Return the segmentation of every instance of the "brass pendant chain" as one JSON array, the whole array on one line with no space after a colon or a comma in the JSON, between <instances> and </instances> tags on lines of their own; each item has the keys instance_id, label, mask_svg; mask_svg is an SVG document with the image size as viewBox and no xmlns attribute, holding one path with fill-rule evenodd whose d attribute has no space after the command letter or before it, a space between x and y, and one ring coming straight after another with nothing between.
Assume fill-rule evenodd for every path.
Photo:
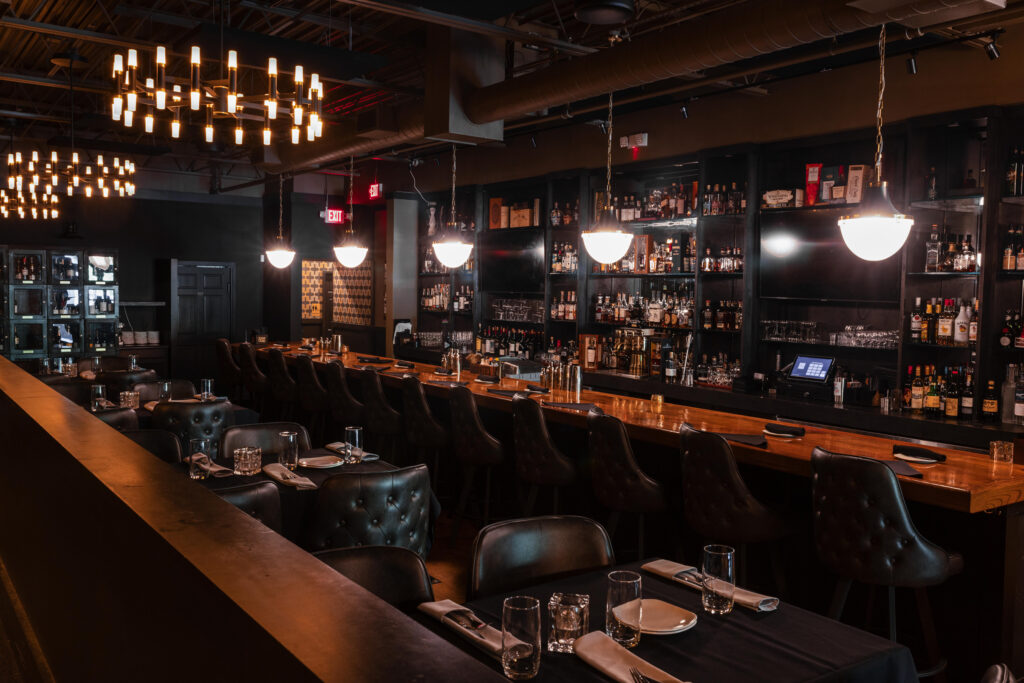
<instances>
[{"instance_id":1,"label":"brass pendant chain","mask_svg":"<svg viewBox=\"0 0 1024 683\"><path fill-rule=\"evenodd\" d=\"M451 209L450 224L453 228L457 225L455 216L456 210L455 208L456 204L456 151L457 147L453 143L452 150L452 178L451 201Z\"/></svg>"},{"instance_id":2,"label":"brass pendant chain","mask_svg":"<svg viewBox=\"0 0 1024 683\"><path fill-rule=\"evenodd\" d=\"M350 155L349 172L349 197L349 220L348 231L350 234L354 234L354 201L353 197L354 183L354 157Z\"/></svg>"},{"instance_id":3,"label":"brass pendant chain","mask_svg":"<svg viewBox=\"0 0 1024 683\"><path fill-rule=\"evenodd\" d=\"M279 176L279 220L278 239L283 241L283 174Z\"/></svg>"},{"instance_id":4,"label":"brass pendant chain","mask_svg":"<svg viewBox=\"0 0 1024 683\"><path fill-rule=\"evenodd\" d=\"M876 144L875 167L875 183L881 182L883 143L882 127L883 123L884 94L886 85L885 72L886 44L886 27L883 22L881 28L878 47L880 56L878 98L876 116Z\"/></svg>"},{"instance_id":5,"label":"brass pendant chain","mask_svg":"<svg viewBox=\"0 0 1024 683\"><path fill-rule=\"evenodd\" d=\"M611 208L611 194L610 190L611 182L611 163L613 132L613 93L610 91L608 101L607 138L606 171L606 187L605 206Z\"/></svg>"}]
</instances>

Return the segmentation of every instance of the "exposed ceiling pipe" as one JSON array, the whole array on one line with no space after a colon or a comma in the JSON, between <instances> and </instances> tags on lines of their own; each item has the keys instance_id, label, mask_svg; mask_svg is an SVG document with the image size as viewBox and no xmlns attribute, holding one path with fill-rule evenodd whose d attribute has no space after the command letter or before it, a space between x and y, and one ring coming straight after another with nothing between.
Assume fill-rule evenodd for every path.
<instances>
[{"instance_id":1,"label":"exposed ceiling pipe","mask_svg":"<svg viewBox=\"0 0 1024 683\"><path fill-rule=\"evenodd\" d=\"M543 70L481 88L468 94L464 106L468 118L477 123L516 118L558 104L577 101L701 71L832 38L856 31L969 3L974 0L919 0L884 13L871 14L849 7L846 0L821 0L813 2L794 2L790 0L754 0L710 15L706 19L682 24L644 38L576 59L559 63Z\"/></svg>"}]
</instances>

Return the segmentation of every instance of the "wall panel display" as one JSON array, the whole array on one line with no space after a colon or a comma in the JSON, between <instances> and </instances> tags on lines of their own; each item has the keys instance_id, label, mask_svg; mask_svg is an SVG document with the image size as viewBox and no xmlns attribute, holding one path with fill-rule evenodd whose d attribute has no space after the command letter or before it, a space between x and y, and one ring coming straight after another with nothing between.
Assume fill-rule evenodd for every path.
<instances>
[{"instance_id":1,"label":"wall panel display","mask_svg":"<svg viewBox=\"0 0 1024 683\"><path fill-rule=\"evenodd\" d=\"M344 268L334 261L322 260L302 260L302 318L308 321L322 318L322 285L323 273L333 271L334 293L334 308L331 322L367 326L372 325L372 263L368 258L363 264L354 269Z\"/></svg>"}]
</instances>

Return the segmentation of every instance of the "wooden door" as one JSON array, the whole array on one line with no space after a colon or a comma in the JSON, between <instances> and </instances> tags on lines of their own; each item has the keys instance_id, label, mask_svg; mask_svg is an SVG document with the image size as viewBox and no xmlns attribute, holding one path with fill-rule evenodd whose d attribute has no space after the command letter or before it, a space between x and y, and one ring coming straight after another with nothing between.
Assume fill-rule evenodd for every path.
<instances>
[{"instance_id":1,"label":"wooden door","mask_svg":"<svg viewBox=\"0 0 1024 683\"><path fill-rule=\"evenodd\" d=\"M213 378L217 376L217 364L213 341L220 337L231 339L234 326L235 306L234 288L235 282L235 263L183 261L171 259L171 371L174 378L190 379L196 382L201 378Z\"/></svg>"}]
</instances>

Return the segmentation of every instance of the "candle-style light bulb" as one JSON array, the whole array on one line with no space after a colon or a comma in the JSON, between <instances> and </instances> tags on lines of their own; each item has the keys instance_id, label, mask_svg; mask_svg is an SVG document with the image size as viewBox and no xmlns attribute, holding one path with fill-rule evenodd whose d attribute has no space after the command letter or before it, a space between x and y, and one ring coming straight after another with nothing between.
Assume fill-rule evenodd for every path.
<instances>
[{"instance_id":1,"label":"candle-style light bulb","mask_svg":"<svg viewBox=\"0 0 1024 683\"><path fill-rule=\"evenodd\" d=\"M171 136L176 139L180 137L180 129L181 125L180 120L174 119L171 123Z\"/></svg>"},{"instance_id":2,"label":"candle-style light bulb","mask_svg":"<svg viewBox=\"0 0 1024 683\"><path fill-rule=\"evenodd\" d=\"M157 46L156 51L156 63L159 65L166 65L167 62L166 57L166 48L163 46Z\"/></svg>"},{"instance_id":3,"label":"candle-style light bulb","mask_svg":"<svg viewBox=\"0 0 1024 683\"><path fill-rule=\"evenodd\" d=\"M263 142L264 146L269 146L271 143L271 130L268 126L263 129Z\"/></svg>"},{"instance_id":4,"label":"candle-style light bulb","mask_svg":"<svg viewBox=\"0 0 1024 683\"><path fill-rule=\"evenodd\" d=\"M298 144L300 137L300 128L294 125L291 130L291 140L292 144Z\"/></svg>"},{"instance_id":5,"label":"candle-style light bulb","mask_svg":"<svg viewBox=\"0 0 1024 683\"><path fill-rule=\"evenodd\" d=\"M236 145L241 145L243 142L243 130L240 124L236 126L235 133L235 137L234 135Z\"/></svg>"},{"instance_id":6,"label":"candle-style light bulb","mask_svg":"<svg viewBox=\"0 0 1024 683\"><path fill-rule=\"evenodd\" d=\"M197 46L192 46L191 50L190 69L191 80L190 95L190 108L193 110L199 110L201 97L200 90L201 86L200 79L200 67L201 63L200 48Z\"/></svg>"}]
</instances>

